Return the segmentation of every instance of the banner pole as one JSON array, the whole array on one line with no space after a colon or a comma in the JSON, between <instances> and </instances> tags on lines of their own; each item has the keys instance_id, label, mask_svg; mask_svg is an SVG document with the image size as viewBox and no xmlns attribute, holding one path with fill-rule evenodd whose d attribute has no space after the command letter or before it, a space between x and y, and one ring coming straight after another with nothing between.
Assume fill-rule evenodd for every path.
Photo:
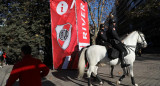
<instances>
[{"instance_id":1,"label":"banner pole","mask_svg":"<svg viewBox=\"0 0 160 86\"><path fill-rule=\"evenodd\" d=\"M76 19L76 23L77 35L77 39L78 49L79 51L79 39L78 35L79 37L78 30L78 22L77 15L77 11L76 0L74 0L75 2L75 9Z\"/></svg>"},{"instance_id":2,"label":"banner pole","mask_svg":"<svg viewBox=\"0 0 160 86\"><path fill-rule=\"evenodd\" d=\"M52 33L52 26L53 28L52 24L51 13L50 13L50 17L51 23L50 22L51 28L51 39L52 51L52 63L53 65L52 66L54 71L54 66L53 61L54 63L53 59L54 60L53 50L53 46ZM51 12L51 0L49 0L50 6L50 12Z\"/></svg>"}]
</instances>

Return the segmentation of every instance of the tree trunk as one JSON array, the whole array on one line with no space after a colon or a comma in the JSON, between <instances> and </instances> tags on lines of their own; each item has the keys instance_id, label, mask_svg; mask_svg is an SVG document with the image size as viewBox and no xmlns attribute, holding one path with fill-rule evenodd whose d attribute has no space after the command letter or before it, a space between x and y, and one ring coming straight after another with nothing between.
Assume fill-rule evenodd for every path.
<instances>
[{"instance_id":1,"label":"tree trunk","mask_svg":"<svg viewBox=\"0 0 160 86\"><path fill-rule=\"evenodd\" d=\"M99 29L95 28L95 32L93 36L91 38L92 45L95 45L96 44L96 40L98 32L98 30Z\"/></svg>"}]
</instances>

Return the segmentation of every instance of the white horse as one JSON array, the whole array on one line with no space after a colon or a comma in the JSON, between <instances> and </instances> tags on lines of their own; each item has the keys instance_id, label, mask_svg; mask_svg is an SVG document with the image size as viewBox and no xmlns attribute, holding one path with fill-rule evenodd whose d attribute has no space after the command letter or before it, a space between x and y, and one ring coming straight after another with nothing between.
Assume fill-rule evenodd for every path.
<instances>
[{"instance_id":1,"label":"white horse","mask_svg":"<svg viewBox=\"0 0 160 86\"><path fill-rule=\"evenodd\" d=\"M91 78L90 80L92 74L96 75L96 76L100 82L100 84L103 84L102 80L101 80L97 74L98 67L98 63L102 62L104 63L105 61L105 63L109 62L110 65L115 65L119 64L119 58L113 60L109 59L107 54L107 50L105 46L97 45L92 45L87 48L83 48L81 52L78 65L79 73L78 78L79 78L83 77L85 69L85 59L87 59L89 66L88 70L87 71L88 82L88 86L92 86L91 82ZM128 64L130 64L129 68L128 66L130 72L132 84L135 86L137 86L139 85L135 83L133 71L133 63L135 60L135 50L137 43L141 43L142 45L142 47L147 47L147 43L146 41L143 33L136 31L134 31L130 33L127 37L122 40L126 46L128 48L126 48L128 53L124 58L125 62ZM120 80L121 82L123 78L124 78L126 74L125 72L125 68L123 68L124 72L124 76L123 74L117 82L120 84Z\"/></svg>"}]
</instances>

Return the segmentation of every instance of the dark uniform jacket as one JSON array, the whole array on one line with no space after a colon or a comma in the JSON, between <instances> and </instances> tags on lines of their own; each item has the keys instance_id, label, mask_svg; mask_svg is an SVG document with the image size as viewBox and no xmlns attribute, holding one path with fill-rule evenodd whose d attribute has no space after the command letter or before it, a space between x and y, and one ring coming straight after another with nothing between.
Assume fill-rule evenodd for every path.
<instances>
[{"instance_id":1,"label":"dark uniform jacket","mask_svg":"<svg viewBox=\"0 0 160 86\"><path fill-rule=\"evenodd\" d=\"M116 30L116 28L117 27L113 26L113 23L111 19L109 22L109 28L106 32L106 33L108 40L107 41L112 44L117 44L121 43L121 41Z\"/></svg>"},{"instance_id":2,"label":"dark uniform jacket","mask_svg":"<svg viewBox=\"0 0 160 86\"><path fill-rule=\"evenodd\" d=\"M101 29L100 29L98 33L97 39L96 40L96 44L105 46L107 41L106 32L105 30Z\"/></svg>"}]
</instances>

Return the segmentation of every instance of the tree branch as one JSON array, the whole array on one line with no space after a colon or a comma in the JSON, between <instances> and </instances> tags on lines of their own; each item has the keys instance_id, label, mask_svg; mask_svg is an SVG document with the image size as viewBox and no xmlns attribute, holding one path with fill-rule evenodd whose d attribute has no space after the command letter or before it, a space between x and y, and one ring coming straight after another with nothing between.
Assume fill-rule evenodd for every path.
<instances>
[{"instance_id":1,"label":"tree branch","mask_svg":"<svg viewBox=\"0 0 160 86\"><path fill-rule=\"evenodd\" d=\"M102 13L99 13L101 4L101 0L100 0L98 4L98 28L97 28L99 32L100 22L100 14Z\"/></svg>"},{"instance_id":2,"label":"tree branch","mask_svg":"<svg viewBox=\"0 0 160 86\"><path fill-rule=\"evenodd\" d=\"M90 3L89 5L89 0L87 0L87 2L90 14L91 15L91 19L94 25L95 30L96 28L96 22L94 21L93 12L92 14Z\"/></svg>"}]
</instances>

